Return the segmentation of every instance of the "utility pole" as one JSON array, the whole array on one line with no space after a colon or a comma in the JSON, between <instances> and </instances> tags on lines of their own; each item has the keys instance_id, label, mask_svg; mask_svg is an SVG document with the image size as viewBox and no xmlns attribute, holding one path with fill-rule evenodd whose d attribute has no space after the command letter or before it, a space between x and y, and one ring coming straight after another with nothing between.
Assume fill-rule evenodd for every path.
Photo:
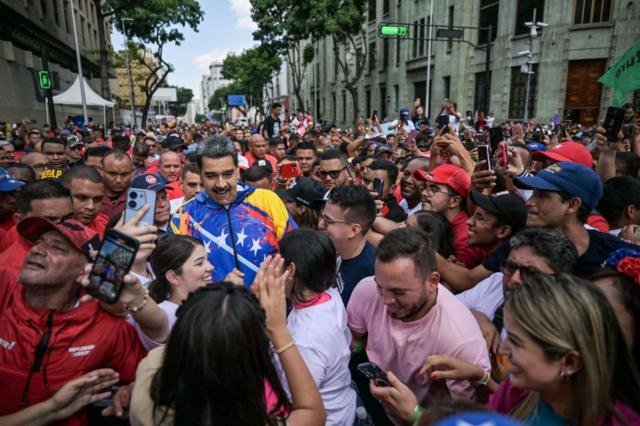
<instances>
[{"instance_id":1,"label":"utility pole","mask_svg":"<svg viewBox=\"0 0 640 426\"><path fill-rule=\"evenodd\" d=\"M44 90L46 98L45 100L45 104L47 111L47 116L50 125L52 129L56 129L57 125L55 112L53 100L51 84L50 84L48 89ZM48 75L50 75L49 71L48 62L48 51L46 47L43 47L41 55L42 61L42 66L43 70L47 72Z\"/></svg>"},{"instance_id":2,"label":"utility pole","mask_svg":"<svg viewBox=\"0 0 640 426\"><path fill-rule=\"evenodd\" d=\"M433 22L434 4L435 0L430 0L430 9L429 22L428 35L427 60L426 87L425 102L423 108L425 117L430 119L430 104L431 100L430 98L431 76L431 67L432 45L432 36Z\"/></svg>"},{"instance_id":3,"label":"utility pole","mask_svg":"<svg viewBox=\"0 0 640 426\"><path fill-rule=\"evenodd\" d=\"M520 56L527 55L527 61L523 69L527 76L525 95L524 115L523 120L526 124L529 118L529 102L530 94L531 76L534 74L533 69L532 54L533 56L533 39L537 37L539 28L546 27L546 23L536 21L537 9L534 7L532 21L530 22L525 22L525 26L530 28L528 43L529 49L523 52L520 52Z\"/></svg>"},{"instance_id":4,"label":"utility pole","mask_svg":"<svg viewBox=\"0 0 640 426\"><path fill-rule=\"evenodd\" d=\"M85 93L84 80L82 69L81 56L77 31L75 15L75 11L74 0L70 0L70 11L72 23L77 63L80 86L81 99L83 112L84 120L83 126L88 123L88 117L87 110Z\"/></svg>"},{"instance_id":5,"label":"utility pole","mask_svg":"<svg viewBox=\"0 0 640 426\"><path fill-rule=\"evenodd\" d=\"M131 21L134 19L128 18L121 18L123 32L126 38L125 41L125 60L127 64L128 78L129 83L130 101L131 112L133 121L133 128L135 129L137 126L137 119L135 111L135 94L133 84L131 65L129 58L128 52L129 42L130 41L125 25L125 21Z\"/></svg>"}]
</instances>

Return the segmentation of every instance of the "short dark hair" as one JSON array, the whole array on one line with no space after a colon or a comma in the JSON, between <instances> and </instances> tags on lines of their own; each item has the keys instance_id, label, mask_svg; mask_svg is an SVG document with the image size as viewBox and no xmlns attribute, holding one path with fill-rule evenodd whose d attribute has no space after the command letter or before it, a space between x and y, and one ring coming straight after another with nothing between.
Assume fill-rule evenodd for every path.
<instances>
[{"instance_id":1,"label":"short dark hair","mask_svg":"<svg viewBox=\"0 0 640 426\"><path fill-rule=\"evenodd\" d=\"M412 258L417 277L424 280L436 269L436 260L435 253L429 241L428 237L422 230L414 228L400 228L392 231L383 238L379 244L376 257L379 261L387 263L395 260L399 258Z\"/></svg>"},{"instance_id":2,"label":"short dark hair","mask_svg":"<svg viewBox=\"0 0 640 426\"><path fill-rule=\"evenodd\" d=\"M454 254L453 236L451 224L443 214L424 210L420 210L414 214L416 220L417 228L424 232L428 237L434 251L446 258L448 258Z\"/></svg>"},{"instance_id":3,"label":"short dark hair","mask_svg":"<svg viewBox=\"0 0 640 426\"><path fill-rule=\"evenodd\" d=\"M333 243L327 235L318 231L306 228L301 228L285 234L279 243L280 252L287 266L293 263L295 267L294 285L292 291L294 298L303 301L303 289L308 289L315 293L319 293L335 285L336 275L336 253Z\"/></svg>"},{"instance_id":4,"label":"short dark hair","mask_svg":"<svg viewBox=\"0 0 640 426\"><path fill-rule=\"evenodd\" d=\"M88 148L87 149L84 154L84 158L85 160L89 157L97 157L104 158L111 150L112 149L105 145L101 145L101 146L92 147Z\"/></svg>"},{"instance_id":5,"label":"short dark hair","mask_svg":"<svg viewBox=\"0 0 640 426\"><path fill-rule=\"evenodd\" d=\"M309 141L302 141L295 146L294 152L296 152L299 150L312 150L317 157L317 152L315 147L313 143Z\"/></svg>"},{"instance_id":6,"label":"short dark hair","mask_svg":"<svg viewBox=\"0 0 640 426\"><path fill-rule=\"evenodd\" d=\"M578 254L576 249L572 242L561 232L553 229L541 228L526 228L510 238L510 243L512 250L519 247L524 246L529 247L537 255L545 259L550 268L556 273L571 273L578 261Z\"/></svg>"},{"instance_id":7,"label":"short dark hair","mask_svg":"<svg viewBox=\"0 0 640 426\"><path fill-rule=\"evenodd\" d=\"M70 189L73 179L77 179L86 180L95 183L104 184L103 179L100 173L94 168L89 166L83 165L76 165L68 170L63 176L62 183L66 188Z\"/></svg>"},{"instance_id":8,"label":"short dark hair","mask_svg":"<svg viewBox=\"0 0 640 426\"><path fill-rule=\"evenodd\" d=\"M70 192L59 182L51 180L39 180L27 184L17 193L16 202L16 208L17 212L23 215L29 213L32 208L32 201L37 200L64 198L70 198Z\"/></svg>"},{"instance_id":9,"label":"short dark hair","mask_svg":"<svg viewBox=\"0 0 640 426\"><path fill-rule=\"evenodd\" d=\"M271 179L272 173L265 167L257 166L255 165L247 169L242 172L242 177L244 181L249 182L257 182L263 179Z\"/></svg>"},{"instance_id":10,"label":"short dark hair","mask_svg":"<svg viewBox=\"0 0 640 426\"><path fill-rule=\"evenodd\" d=\"M200 169L202 169L202 158L205 157L215 159L223 158L228 156L232 157L233 162L236 167L238 164L238 154L234 142L224 136L218 135L214 135L200 142L197 150L198 156L197 163Z\"/></svg>"},{"instance_id":11,"label":"short dark hair","mask_svg":"<svg viewBox=\"0 0 640 426\"><path fill-rule=\"evenodd\" d=\"M200 174L200 170L197 164L193 163L190 163L185 166L184 167L182 176L183 178L185 177L187 173L197 174L199 175Z\"/></svg>"},{"instance_id":12,"label":"short dark hair","mask_svg":"<svg viewBox=\"0 0 640 426\"><path fill-rule=\"evenodd\" d=\"M632 152L616 152L615 160L616 170L620 175L627 176L636 177L640 168L640 157L636 153Z\"/></svg>"},{"instance_id":13,"label":"short dark hair","mask_svg":"<svg viewBox=\"0 0 640 426\"><path fill-rule=\"evenodd\" d=\"M347 185L345 186L333 188L329 193L328 199L331 203L336 204L345 210L345 218L348 223L356 223L360 225L362 236L368 232L376 218L377 212L375 201L367 189L359 185Z\"/></svg>"},{"instance_id":14,"label":"short dark hair","mask_svg":"<svg viewBox=\"0 0 640 426\"><path fill-rule=\"evenodd\" d=\"M29 181L34 181L36 178L36 174L34 169L30 166L29 165L17 162L13 162L8 164L5 168L9 173L10 174L12 174L8 171L11 169L19 169L23 170L28 173L29 177Z\"/></svg>"},{"instance_id":15,"label":"short dark hair","mask_svg":"<svg viewBox=\"0 0 640 426\"><path fill-rule=\"evenodd\" d=\"M325 161L337 159L340 160L341 165L344 166L348 164L348 159L346 154L338 149L330 148L325 151L321 156L319 161Z\"/></svg>"},{"instance_id":16,"label":"short dark hair","mask_svg":"<svg viewBox=\"0 0 640 426\"><path fill-rule=\"evenodd\" d=\"M112 145L114 149L118 149L123 151L127 151L130 148L131 144L130 139L124 136L118 136L113 138L112 139Z\"/></svg>"},{"instance_id":17,"label":"short dark hair","mask_svg":"<svg viewBox=\"0 0 640 426\"><path fill-rule=\"evenodd\" d=\"M386 170L387 174L390 184L395 184L398 176L398 168L393 162L386 160L376 159L367 167L371 170Z\"/></svg>"},{"instance_id":18,"label":"short dark hair","mask_svg":"<svg viewBox=\"0 0 640 426\"><path fill-rule=\"evenodd\" d=\"M285 144L284 140L280 138L274 137L269 140L269 145L270 147L274 147L281 144Z\"/></svg>"},{"instance_id":19,"label":"short dark hair","mask_svg":"<svg viewBox=\"0 0 640 426\"><path fill-rule=\"evenodd\" d=\"M46 144L57 144L61 145L66 148L66 141L60 138L46 138L42 141L41 146L41 150L44 154L44 149Z\"/></svg>"},{"instance_id":20,"label":"short dark hair","mask_svg":"<svg viewBox=\"0 0 640 426\"><path fill-rule=\"evenodd\" d=\"M580 199L581 203L580 207L577 213L577 218L580 223L586 223L588 218L591 213L591 209L587 207L582 199ZM562 202L566 202L574 198L581 198L563 191L558 192Z\"/></svg>"},{"instance_id":21,"label":"short dark hair","mask_svg":"<svg viewBox=\"0 0 640 426\"><path fill-rule=\"evenodd\" d=\"M625 209L630 205L633 205L640 210L640 181L636 178L628 176L617 176L606 181L603 187L603 195L599 202L598 210L611 226L615 224L621 219Z\"/></svg>"},{"instance_id":22,"label":"short dark hair","mask_svg":"<svg viewBox=\"0 0 640 426\"><path fill-rule=\"evenodd\" d=\"M281 103L277 102L276 102L271 105L271 109L273 109L278 108L282 106Z\"/></svg>"}]
</instances>

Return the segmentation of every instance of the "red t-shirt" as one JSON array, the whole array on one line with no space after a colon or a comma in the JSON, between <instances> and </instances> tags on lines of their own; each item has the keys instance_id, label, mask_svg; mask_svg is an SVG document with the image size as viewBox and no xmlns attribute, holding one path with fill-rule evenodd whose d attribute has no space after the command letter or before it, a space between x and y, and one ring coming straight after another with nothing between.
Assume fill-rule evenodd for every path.
<instances>
[{"instance_id":1,"label":"red t-shirt","mask_svg":"<svg viewBox=\"0 0 640 426\"><path fill-rule=\"evenodd\" d=\"M454 254L458 261L462 262L469 269L473 268L483 262L489 251L478 247L471 247L468 242L468 226L467 221L469 218L468 214L464 211L460 211L450 223L453 236Z\"/></svg>"},{"instance_id":2,"label":"red t-shirt","mask_svg":"<svg viewBox=\"0 0 640 426\"><path fill-rule=\"evenodd\" d=\"M274 175L277 171L277 159L273 156L269 154L265 154L265 160L269 161L270 164L272 168L272 172ZM244 155L247 160L249 164L249 167L252 167L257 160L251 152L252 151L246 151L248 152Z\"/></svg>"},{"instance_id":3,"label":"red t-shirt","mask_svg":"<svg viewBox=\"0 0 640 426\"><path fill-rule=\"evenodd\" d=\"M1 228L7 231L11 229L15 224L15 222L12 216L11 216L1 223L0 221L0 228Z\"/></svg>"}]
</instances>

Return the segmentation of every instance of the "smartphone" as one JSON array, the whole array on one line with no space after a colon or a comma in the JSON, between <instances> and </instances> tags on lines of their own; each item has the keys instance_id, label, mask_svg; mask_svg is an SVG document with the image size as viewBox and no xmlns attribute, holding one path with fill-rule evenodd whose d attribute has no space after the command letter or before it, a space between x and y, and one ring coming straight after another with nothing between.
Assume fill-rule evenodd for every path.
<instances>
[{"instance_id":1,"label":"smartphone","mask_svg":"<svg viewBox=\"0 0 640 426\"><path fill-rule=\"evenodd\" d=\"M444 114L437 117L437 125L438 129L444 127L449 124L450 120L449 121L449 116Z\"/></svg>"},{"instance_id":2,"label":"smartphone","mask_svg":"<svg viewBox=\"0 0 640 426\"><path fill-rule=\"evenodd\" d=\"M105 236L99 250L92 270L89 277L89 284L86 288L87 293L96 298L109 304L113 304L117 302L124 285L124 277L129 271L134 260L140 243L134 238L113 229L110 229L105 232Z\"/></svg>"},{"instance_id":3,"label":"smartphone","mask_svg":"<svg viewBox=\"0 0 640 426\"><path fill-rule=\"evenodd\" d=\"M502 143L501 145L500 143L500 153L501 157L500 158L500 166L505 168L508 164L508 156L507 147L506 143Z\"/></svg>"},{"instance_id":4,"label":"smartphone","mask_svg":"<svg viewBox=\"0 0 640 426\"><path fill-rule=\"evenodd\" d=\"M280 166L280 177L287 179L296 178L302 175L298 162L290 162L292 163L287 163Z\"/></svg>"},{"instance_id":5,"label":"smartphone","mask_svg":"<svg viewBox=\"0 0 640 426\"><path fill-rule=\"evenodd\" d=\"M140 219L139 224L144 225L154 225L155 217L156 196L156 192L152 190L129 188L126 195L126 204L124 214L124 219L125 223L139 211L145 204L149 204L149 209L145 212L144 216Z\"/></svg>"},{"instance_id":6,"label":"smartphone","mask_svg":"<svg viewBox=\"0 0 640 426\"><path fill-rule=\"evenodd\" d=\"M618 140L618 133L620 132L624 118L624 109L615 107L609 107L607 111L603 126L605 128L607 140L610 142L616 143Z\"/></svg>"},{"instance_id":7,"label":"smartphone","mask_svg":"<svg viewBox=\"0 0 640 426\"><path fill-rule=\"evenodd\" d=\"M492 168L491 165L491 153L489 145L479 145L478 148L478 160L480 161L485 160L486 164L483 166L482 170L489 170Z\"/></svg>"},{"instance_id":8,"label":"smartphone","mask_svg":"<svg viewBox=\"0 0 640 426\"><path fill-rule=\"evenodd\" d=\"M368 379L370 380L374 380L377 386L381 386L385 387L390 386L390 383L385 372L378 366L374 363L370 362L365 362L367 363L362 363L357 366L358 371Z\"/></svg>"},{"instance_id":9,"label":"smartphone","mask_svg":"<svg viewBox=\"0 0 640 426\"><path fill-rule=\"evenodd\" d=\"M471 140L469 141L464 141L465 150L466 148L469 151L473 150L475 147L475 143Z\"/></svg>"},{"instance_id":10,"label":"smartphone","mask_svg":"<svg viewBox=\"0 0 640 426\"><path fill-rule=\"evenodd\" d=\"M375 192L379 195L377 195L377 199L380 200L382 198L382 194L384 182L383 179L382 179L378 177L374 177L373 182L373 192Z\"/></svg>"},{"instance_id":11,"label":"smartphone","mask_svg":"<svg viewBox=\"0 0 640 426\"><path fill-rule=\"evenodd\" d=\"M492 151L493 151L497 150L498 146L502 141L504 137L503 131L501 127L492 127L490 130L490 143Z\"/></svg>"}]
</instances>

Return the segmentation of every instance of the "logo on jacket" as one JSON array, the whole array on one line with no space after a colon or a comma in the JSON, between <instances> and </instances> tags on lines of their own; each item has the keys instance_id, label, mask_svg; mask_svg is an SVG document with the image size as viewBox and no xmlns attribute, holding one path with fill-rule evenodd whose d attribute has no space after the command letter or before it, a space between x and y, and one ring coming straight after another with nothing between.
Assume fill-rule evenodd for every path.
<instances>
[{"instance_id":1,"label":"logo on jacket","mask_svg":"<svg viewBox=\"0 0 640 426\"><path fill-rule=\"evenodd\" d=\"M0 346L3 347L8 350L12 350L16 343L15 341L10 342L0 338Z\"/></svg>"},{"instance_id":2,"label":"logo on jacket","mask_svg":"<svg viewBox=\"0 0 640 426\"><path fill-rule=\"evenodd\" d=\"M92 352L95 347L95 345L87 345L83 346L75 347L70 347L68 350L72 357L82 357L86 356Z\"/></svg>"}]
</instances>

